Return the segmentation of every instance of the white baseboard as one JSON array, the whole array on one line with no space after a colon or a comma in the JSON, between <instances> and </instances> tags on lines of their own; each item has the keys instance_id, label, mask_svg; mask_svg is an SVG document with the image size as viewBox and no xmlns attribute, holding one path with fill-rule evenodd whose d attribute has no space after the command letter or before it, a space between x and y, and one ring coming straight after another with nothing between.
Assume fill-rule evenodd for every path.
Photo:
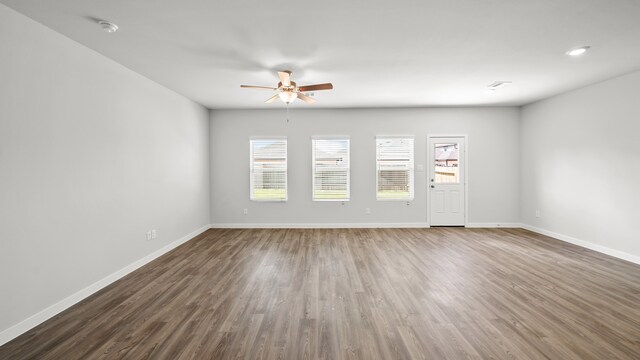
<instances>
[{"instance_id":1,"label":"white baseboard","mask_svg":"<svg viewBox=\"0 0 640 360\"><path fill-rule=\"evenodd\" d=\"M211 228L237 228L242 229L265 228L429 228L429 224L421 222L417 223L218 223L210 224Z\"/></svg>"},{"instance_id":2,"label":"white baseboard","mask_svg":"<svg viewBox=\"0 0 640 360\"><path fill-rule=\"evenodd\" d=\"M264 228L430 228L429 224L425 222L420 222L416 223L215 223L211 224L211 228L237 228L241 229ZM521 227L521 223L468 223L465 227L472 228L517 228Z\"/></svg>"},{"instance_id":3,"label":"white baseboard","mask_svg":"<svg viewBox=\"0 0 640 360\"><path fill-rule=\"evenodd\" d=\"M0 346L8 342L61 312L128 274L166 253L206 231L211 226L207 226L200 228L138 260L79 291L35 314L13 326L0 332Z\"/></svg>"},{"instance_id":4,"label":"white baseboard","mask_svg":"<svg viewBox=\"0 0 640 360\"><path fill-rule=\"evenodd\" d=\"M637 264L640 264L640 256L638 256L621 251L613 249L569 236L557 233L544 229L525 224L521 224L521 228L544 235L566 242L576 245L624 260Z\"/></svg>"},{"instance_id":5,"label":"white baseboard","mask_svg":"<svg viewBox=\"0 0 640 360\"><path fill-rule=\"evenodd\" d=\"M520 228L522 224L518 223L467 223L466 227L469 228Z\"/></svg>"}]
</instances>

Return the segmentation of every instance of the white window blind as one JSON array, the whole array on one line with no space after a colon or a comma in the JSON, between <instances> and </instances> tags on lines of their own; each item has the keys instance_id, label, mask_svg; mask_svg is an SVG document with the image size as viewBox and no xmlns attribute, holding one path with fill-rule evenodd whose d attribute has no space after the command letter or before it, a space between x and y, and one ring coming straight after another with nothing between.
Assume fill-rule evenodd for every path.
<instances>
[{"instance_id":1,"label":"white window blind","mask_svg":"<svg viewBox=\"0 0 640 360\"><path fill-rule=\"evenodd\" d=\"M350 141L348 137L323 137L323 138L312 138L313 184L313 201L346 201L350 200Z\"/></svg>"},{"instance_id":2,"label":"white window blind","mask_svg":"<svg viewBox=\"0 0 640 360\"><path fill-rule=\"evenodd\" d=\"M413 200L414 196L414 137L400 137L378 136L376 140L377 195L377 200Z\"/></svg>"},{"instance_id":3,"label":"white window blind","mask_svg":"<svg viewBox=\"0 0 640 360\"><path fill-rule=\"evenodd\" d=\"M287 138L250 138L250 199L256 201L287 201Z\"/></svg>"}]
</instances>

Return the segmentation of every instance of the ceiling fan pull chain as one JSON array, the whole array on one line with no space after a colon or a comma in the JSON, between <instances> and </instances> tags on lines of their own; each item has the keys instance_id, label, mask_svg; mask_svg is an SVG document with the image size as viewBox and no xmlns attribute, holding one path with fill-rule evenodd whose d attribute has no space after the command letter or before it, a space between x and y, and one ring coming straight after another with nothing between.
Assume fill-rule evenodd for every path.
<instances>
[{"instance_id":1,"label":"ceiling fan pull chain","mask_svg":"<svg viewBox=\"0 0 640 360\"><path fill-rule=\"evenodd\" d=\"M286 103L286 122L289 123L290 123L289 116L289 103Z\"/></svg>"}]
</instances>

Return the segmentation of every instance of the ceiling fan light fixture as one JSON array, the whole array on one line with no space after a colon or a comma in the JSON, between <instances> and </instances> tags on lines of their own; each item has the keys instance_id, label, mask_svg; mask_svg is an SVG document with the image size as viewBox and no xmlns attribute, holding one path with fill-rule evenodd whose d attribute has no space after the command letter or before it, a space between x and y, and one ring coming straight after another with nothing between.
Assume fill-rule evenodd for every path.
<instances>
[{"instance_id":1,"label":"ceiling fan light fixture","mask_svg":"<svg viewBox=\"0 0 640 360\"><path fill-rule=\"evenodd\" d=\"M298 95L297 92L289 91L282 91L278 93L278 94L281 100L287 104L291 103L292 102L296 99Z\"/></svg>"}]
</instances>

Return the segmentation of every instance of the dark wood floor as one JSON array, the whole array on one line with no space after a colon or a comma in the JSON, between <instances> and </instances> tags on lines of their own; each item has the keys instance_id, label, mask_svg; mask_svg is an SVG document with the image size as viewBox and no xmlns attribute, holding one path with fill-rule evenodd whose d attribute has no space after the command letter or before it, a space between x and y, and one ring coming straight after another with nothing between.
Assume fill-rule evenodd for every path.
<instances>
[{"instance_id":1,"label":"dark wood floor","mask_svg":"<svg viewBox=\"0 0 640 360\"><path fill-rule=\"evenodd\" d=\"M370 359L640 359L640 266L635 265L520 229L343 229L211 230L135 272L0 348L0 359L225 359L229 358L338 359L347 358Z\"/></svg>"}]
</instances>

